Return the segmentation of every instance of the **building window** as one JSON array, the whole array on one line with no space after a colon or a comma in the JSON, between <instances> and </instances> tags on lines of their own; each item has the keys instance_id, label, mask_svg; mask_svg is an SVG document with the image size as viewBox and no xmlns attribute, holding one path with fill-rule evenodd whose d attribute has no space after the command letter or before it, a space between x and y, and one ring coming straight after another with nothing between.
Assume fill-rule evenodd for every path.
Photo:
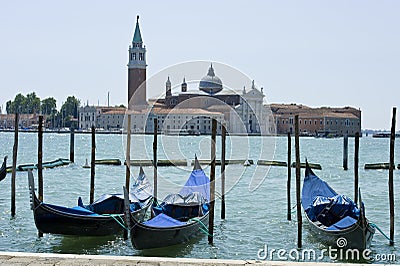
<instances>
[{"instance_id":1,"label":"building window","mask_svg":"<svg viewBox=\"0 0 400 266\"><path fill-rule=\"evenodd\" d=\"M144 60L144 58L143 53L139 53L139 60Z\"/></svg>"}]
</instances>

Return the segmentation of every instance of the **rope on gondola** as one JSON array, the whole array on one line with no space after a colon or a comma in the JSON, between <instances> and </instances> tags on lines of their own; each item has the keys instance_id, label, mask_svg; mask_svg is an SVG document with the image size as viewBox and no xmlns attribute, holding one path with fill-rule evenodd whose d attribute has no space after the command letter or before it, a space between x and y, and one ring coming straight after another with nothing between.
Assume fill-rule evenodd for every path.
<instances>
[{"instance_id":1,"label":"rope on gondola","mask_svg":"<svg viewBox=\"0 0 400 266\"><path fill-rule=\"evenodd\" d=\"M200 219L196 218L192 218L188 220L191 221L195 221L199 223L202 227L199 228L199 230L200 230L205 233L205 234L209 236L214 236L210 234L209 233L208 228Z\"/></svg>"},{"instance_id":2,"label":"rope on gondola","mask_svg":"<svg viewBox=\"0 0 400 266\"><path fill-rule=\"evenodd\" d=\"M394 243L394 241L387 236L376 224L370 222L369 225L370 223L371 227L375 228L388 240L392 243Z\"/></svg>"},{"instance_id":3,"label":"rope on gondola","mask_svg":"<svg viewBox=\"0 0 400 266\"><path fill-rule=\"evenodd\" d=\"M118 214L103 214L104 216L108 216L114 219L123 229L128 230L128 229L125 225L122 217ZM120 222L118 219L118 218L122 220Z\"/></svg>"}]
</instances>

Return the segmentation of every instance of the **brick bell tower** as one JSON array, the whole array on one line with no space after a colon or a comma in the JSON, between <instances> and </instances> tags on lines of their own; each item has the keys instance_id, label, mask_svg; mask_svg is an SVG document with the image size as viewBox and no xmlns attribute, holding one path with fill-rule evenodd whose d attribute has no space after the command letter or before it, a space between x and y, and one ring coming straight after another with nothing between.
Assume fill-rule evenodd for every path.
<instances>
[{"instance_id":1,"label":"brick bell tower","mask_svg":"<svg viewBox=\"0 0 400 266\"><path fill-rule=\"evenodd\" d=\"M128 109L143 109L147 108L148 104L146 100L146 49L143 43L139 26L139 16L137 16L136 26L133 38L132 43L129 47L129 52L128 73Z\"/></svg>"}]
</instances>

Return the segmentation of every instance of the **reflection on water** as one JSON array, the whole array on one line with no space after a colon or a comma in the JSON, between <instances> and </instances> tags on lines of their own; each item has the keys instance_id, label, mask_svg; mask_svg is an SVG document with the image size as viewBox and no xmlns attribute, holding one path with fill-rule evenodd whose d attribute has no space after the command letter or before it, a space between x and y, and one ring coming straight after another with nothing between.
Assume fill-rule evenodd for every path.
<instances>
[{"instance_id":1,"label":"reflection on water","mask_svg":"<svg viewBox=\"0 0 400 266\"><path fill-rule=\"evenodd\" d=\"M72 236L56 236L57 240L54 242L59 242L52 246L52 252L57 253L73 253L71 254L78 253L84 251L84 254L99 254L100 251L110 246L113 246L118 238L115 236L88 237Z\"/></svg>"},{"instance_id":2,"label":"reflection on water","mask_svg":"<svg viewBox=\"0 0 400 266\"><path fill-rule=\"evenodd\" d=\"M187 257L192 252L194 244L199 244L204 237L204 235L200 235L196 237L185 243L167 247L162 248L158 248L143 250L138 251L136 255L143 256L148 256L169 257Z\"/></svg>"}]
</instances>

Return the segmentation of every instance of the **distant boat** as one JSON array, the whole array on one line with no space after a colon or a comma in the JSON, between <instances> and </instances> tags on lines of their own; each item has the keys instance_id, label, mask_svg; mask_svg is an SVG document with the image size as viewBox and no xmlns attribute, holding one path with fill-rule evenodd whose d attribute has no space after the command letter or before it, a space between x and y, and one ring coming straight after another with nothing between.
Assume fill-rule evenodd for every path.
<instances>
[{"instance_id":1,"label":"distant boat","mask_svg":"<svg viewBox=\"0 0 400 266\"><path fill-rule=\"evenodd\" d=\"M33 211L35 224L38 230L43 233L48 233L66 235L89 236L101 236L112 235L120 233L124 230L123 224L124 208L125 210L123 194L106 194L102 196L93 203L89 205L84 205L81 198L79 197L77 206L71 208L42 202L38 199L35 193L33 172L29 170L28 174L31 199L31 208ZM150 207L153 200L152 196L153 192L150 184L144 173L142 167L138 177L130 191L129 198L129 207L135 219L142 221L148 208Z\"/></svg>"},{"instance_id":2,"label":"distant boat","mask_svg":"<svg viewBox=\"0 0 400 266\"><path fill-rule=\"evenodd\" d=\"M374 138L390 138L391 134L392 133L376 133L371 136ZM395 136L396 138L400 137L400 133L396 133Z\"/></svg>"},{"instance_id":3,"label":"distant boat","mask_svg":"<svg viewBox=\"0 0 400 266\"><path fill-rule=\"evenodd\" d=\"M243 162L243 166L250 166L251 164L248 160L245 160L244 164Z\"/></svg>"},{"instance_id":4,"label":"distant boat","mask_svg":"<svg viewBox=\"0 0 400 266\"><path fill-rule=\"evenodd\" d=\"M361 195L359 192L359 207L348 197L337 193L324 181L314 174L306 161L305 179L303 185L301 203L305 212L307 220L314 235L331 247L335 247L347 249L356 249L362 251L370 247L375 230L366 219L364 205L361 199Z\"/></svg>"},{"instance_id":5,"label":"distant boat","mask_svg":"<svg viewBox=\"0 0 400 266\"><path fill-rule=\"evenodd\" d=\"M7 173L6 160L7 162L7 155L6 157L5 155L4 160L0 169L0 181L1 181L6 177Z\"/></svg>"},{"instance_id":6,"label":"distant boat","mask_svg":"<svg viewBox=\"0 0 400 266\"><path fill-rule=\"evenodd\" d=\"M202 169L198 160L195 157L195 164L192 172L184 186L178 194L170 194L159 205L154 203L152 209L155 217L145 222L141 222L129 215L126 207L127 217L131 217L127 223L132 225L130 228L130 236L132 244L138 250L163 247L179 244L187 241L202 231L208 230L209 214L209 204L210 198L209 189L210 181Z\"/></svg>"}]
</instances>

